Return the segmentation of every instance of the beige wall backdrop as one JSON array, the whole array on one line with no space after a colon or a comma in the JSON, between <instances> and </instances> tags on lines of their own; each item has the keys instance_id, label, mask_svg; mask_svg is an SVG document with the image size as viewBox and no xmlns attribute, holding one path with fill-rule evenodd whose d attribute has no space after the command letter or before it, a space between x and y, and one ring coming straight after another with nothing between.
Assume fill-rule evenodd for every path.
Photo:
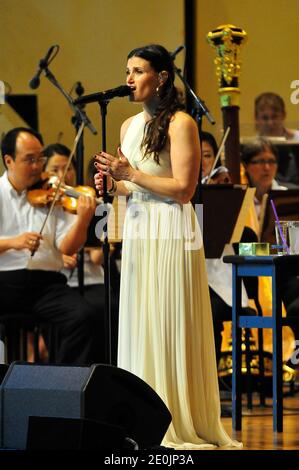
<instances>
[{"instance_id":1,"label":"beige wall backdrop","mask_svg":"<svg viewBox=\"0 0 299 470\"><path fill-rule=\"evenodd\" d=\"M0 79L10 83L13 94L36 93L38 97L40 129L47 143L55 141L61 136L61 142L72 146L74 132L71 122L72 113L64 97L42 75L40 87L34 92L27 84L36 71L39 59L43 57L51 45L60 44L60 52L49 68L68 93L76 81L82 81L86 94L119 86L125 82L126 54L134 47L151 42L159 42L171 50L184 42L184 0L50 0L0 0L0 42L1 46ZM287 119L291 126L299 127L299 105L293 105L290 100L290 83L299 78L298 51L298 33L299 27L298 0L196 0L196 33L195 54L196 80L195 91L206 103L218 122L214 128L203 118L203 128L212 132L219 138L221 132L222 120L217 91L218 87L214 67L215 51L206 41L207 33L219 25L229 23L242 27L248 33L248 40L241 51L242 69L240 80L241 98L240 121L242 135L253 133L253 104L255 96L264 91L275 91L283 97L286 103L288 115ZM120 98L111 101L108 108L107 133L109 151L114 151L118 143L119 128L122 121L138 109L128 102L127 98ZM96 137L85 129L85 163L101 145L99 111L96 103L86 106L86 112L99 132ZM19 119L8 105L1 105L0 110L0 134L12 125L20 125ZM177 55L176 64L181 68L184 54Z\"/></svg>"},{"instance_id":2,"label":"beige wall backdrop","mask_svg":"<svg viewBox=\"0 0 299 470\"><path fill-rule=\"evenodd\" d=\"M87 94L115 87L125 83L125 71L127 54L132 48L152 42L161 43L171 51L184 42L184 0L6 0L0 0L0 42L1 46L0 79L9 83L13 94L36 93L38 97L39 113L39 125L46 144L55 142L60 137L61 142L71 147L74 137L74 130L71 122L72 112L65 99L55 87L42 75L39 89L32 91L27 84L36 71L39 60L44 57L49 47L54 44L59 44L61 50L49 68L68 93L76 81L81 81ZM111 101L108 107L107 128L107 148L114 152L119 140L119 126L124 119L138 111L138 107L129 103L127 98L119 98ZM89 117L99 132L97 136L93 136L89 130L85 130L85 164L97 149L101 147L101 130L98 104L90 104L85 109ZM0 107L0 134L22 122L6 103ZM178 66L184 58L178 56Z\"/></svg>"},{"instance_id":3,"label":"beige wall backdrop","mask_svg":"<svg viewBox=\"0 0 299 470\"><path fill-rule=\"evenodd\" d=\"M290 100L291 89L289 84L294 80L299 80L299 0L196 0L196 24L197 28L196 53L196 92L204 99L217 120L216 127L209 125L205 119L202 124L205 130L219 133L222 123L221 112L217 93L218 87L213 62L216 56L215 50L207 43L206 38L207 33L222 24L233 24L244 29L248 35L248 40L241 51L242 67L242 73L239 81L241 92L240 122L241 134L250 133L253 129L253 105L255 96L261 92L270 91L278 93L284 98L287 110L287 120L291 126L299 128L299 105L293 105Z\"/></svg>"}]
</instances>

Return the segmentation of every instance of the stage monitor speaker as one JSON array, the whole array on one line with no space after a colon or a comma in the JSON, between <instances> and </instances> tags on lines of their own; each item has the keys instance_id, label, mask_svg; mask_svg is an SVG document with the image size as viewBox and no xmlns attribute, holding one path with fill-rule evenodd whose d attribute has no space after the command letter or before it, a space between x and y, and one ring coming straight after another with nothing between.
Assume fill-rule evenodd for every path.
<instances>
[{"instance_id":1,"label":"stage monitor speaker","mask_svg":"<svg viewBox=\"0 0 299 470\"><path fill-rule=\"evenodd\" d=\"M123 428L127 437L132 439L138 444L139 448L146 448L159 445L171 421L171 415L165 404L153 389L141 379L127 371L110 365L95 364L89 367L81 366L47 365L15 362L10 365L0 387L1 448L26 449L29 416L65 418L83 418L113 425Z\"/></svg>"},{"instance_id":2,"label":"stage monitor speaker","mask_svg":"<svg viewBox=\"0 0 299 470\"><path fill-rule=\"evenodd\" d=\"M130 439L127 439L123 428L92 420L80 418L66 418L29 416L26 450L97 450L101 449L110 450L116 449L121 450L127 449L134 450L133 443Z\"/></svg>"}]
</instances>

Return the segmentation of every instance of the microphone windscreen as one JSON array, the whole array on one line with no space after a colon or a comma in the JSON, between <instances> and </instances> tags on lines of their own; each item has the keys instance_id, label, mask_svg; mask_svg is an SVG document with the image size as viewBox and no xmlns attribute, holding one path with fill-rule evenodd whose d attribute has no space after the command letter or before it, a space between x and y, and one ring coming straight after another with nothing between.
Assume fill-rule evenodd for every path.
<instances>
[{"instance_id":1,"label":"microphone windscreen","mask_svg":"<svg viewBox=\"0 0 299 470\"><path fill-rule=\"evenodd\" d=\"M40 84L40 79L38 77L34 77L30 80L29 85L29 87L32 89L37 89Z\"/></svg>"}]
</instances>

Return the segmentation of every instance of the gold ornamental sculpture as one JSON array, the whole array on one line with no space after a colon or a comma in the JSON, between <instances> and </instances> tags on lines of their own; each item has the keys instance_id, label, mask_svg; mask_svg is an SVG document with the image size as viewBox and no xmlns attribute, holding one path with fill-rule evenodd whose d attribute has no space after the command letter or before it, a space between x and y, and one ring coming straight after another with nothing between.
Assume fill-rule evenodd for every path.
<instances>
[{"instance_id":1,"label":"gold ornamental sculpture","mask_svg":"<svg viewBox=\"0 0 299 470\"><path fill-rule=\"evenodd\" d=\"M217 77L218 77L220 100L223 118L223 132L230 126L230 132L225 144L225 163L231 175L232 182L236 184L240 183L240 151L239 118L239 99L240 91L238 81L241 69L240 54L241 47L247 37L246 32L241 28L229 24L219 26L207 35L208 42L216 49L217 56L215 60Z\"/></svg>"},{"instance_id":2,"label":"gold ornamental sculpture","mask_svg":"<svg viewBox=\"0 0 299 470\"><path fill-rule=\"evenodd\" d=\"M247 33L241 28L229 24L219 26L207 35L208 42L216 49L217 56L215 60L216 70L216 74L218 78L219 90L221 107L230 106L239 106L239 97L240 91L238 81L240 75L241 67L240 52L242 46L247 39Z\"/></svg>"}]
</instances>

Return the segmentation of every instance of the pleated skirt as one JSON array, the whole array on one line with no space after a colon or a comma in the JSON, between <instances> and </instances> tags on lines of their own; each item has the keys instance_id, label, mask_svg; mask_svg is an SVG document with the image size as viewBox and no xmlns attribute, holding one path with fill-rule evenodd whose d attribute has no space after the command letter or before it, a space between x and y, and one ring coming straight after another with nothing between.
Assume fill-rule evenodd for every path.
<instances>
[{"instance_id":1,"label":"pleated skirt","mask_svg":"<svg viewBox=\"0 0 299 470\"><path fill-rule=\"evenodd\" d=\"M162 443L165 446L181 449L197 449L218 446L242 446L227 435L220 421L220 405L214 343L213 327L204 255L200 230L195 213L190 203L183 206L168 199L160 198L149 193L134 193L129 201L124 224L121 278L119 328L118 366L138 376L153 388L162 399L172 414L172 421Z\"/></svg>"}]
</instances>

